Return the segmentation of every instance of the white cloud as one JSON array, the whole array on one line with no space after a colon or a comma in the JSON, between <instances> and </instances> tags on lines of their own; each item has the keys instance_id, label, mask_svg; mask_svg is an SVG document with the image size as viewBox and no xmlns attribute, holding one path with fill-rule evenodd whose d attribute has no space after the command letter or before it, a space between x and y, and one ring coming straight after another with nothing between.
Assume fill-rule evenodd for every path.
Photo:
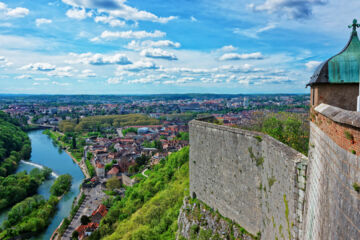
<instances>
[{"instance_id":1,"label":"white cloud","mask_svg":"<svg viewBox=\"0 0 360 240\"><path fill-rule=\"evenodd\" d=\"M131 64L131 62L126 55L118 53L118 54L111 55L95 54L90 53L78 54L71 53L70 56L78 58L75 60L70 60L66 62L69 63L78 63L96 65L104 65L115 64L122 65Z\"/></svg>"},{"instance_id":2,"label":"white cloud","mask_svg":"<svg viewBox=\"0 0 360 240\"><path fill-rule=\"evenodd\" d=\"M108 84L116 84L120 83L123 79L124 78L118 78L120 77L116 78L109 78L107 81Z\"/></svg>"},{"instance_id":3,"label":"white cloud","mask_svg":"<svg viewBox=\"0 0 360 240\"><path fill-rule=\"evenodd\" d=\"M56 81L53 81L52 83L53 85L62 86L68 86L71 84L67 83L64 83Z\"/></svg>"},{"instance_id":4,"label":"white cloud","mask_svg":"<svg viewBox=\"0 0 360 240\"><path fill-rule=\"evenodd\" d=\"M82 20L86 18L87 17L91 17L92 15L91 11L90 13L89 11L88 14L84 8L71 8L73 9L69 9L66 13L66 17L67 15L68 17L73 19Z\"/></svg>"},{"instance_id":5,"label":"white cloud","mask_svg":"<svg viewBox=\"0 0 360 240\"><path fill-rule=\"evenodd\" d=\"M327 4L329 0L267 0L262 4L258 5L250 4L247 6L255 11L264 11L271 14L276 13L279 15L284 15L290 19L302 19L310 17L312 15L312 11L314 6Z\"/></svg>"},{"instance_id":6,"label":"white cloud","mask_svg":"<svg viewBox=\"0 0 360 240\"><path fill-rule=\"evenodd\" d=\"M153 31L155 32L137 31L131 31L133 30L125 31L119 31L115 32L107 31L107 30L103 32L100 37L102 39L109 40L107 39L126 38L133 38L137 39L146 38L158 38L163 37L167 34L164 32L162 32L158 30ZM100 38L96 38L93 40L97 40Z\"/></svg>"},{"instance_id":7,"label":"white cloud","mask_svg":"<svg viewBox=\"0 0 360 240\"><path fill-rule=\"evenodd\" d=\"M28 70L45 71L54 71L56 68L56 66L48 63L32 63L34 64L29 64L22 67L21 66L21 70Z\"/></svg>"},{"instance_id":8,"label":"white cloud","mask_svg":"<svg viewBox=\"0 0 360 240\"><path fill-rule=\"evenodd\" d=\"M232 53L226 53L222 55L222 56L218 59L222 61L233 60L242 60L259 59L263 59L263 55L259 52L255 52L255 53L244 54Z\"/></svg>"},{"instance_id":9,"label":"white cloud","mask_svg":"<svg viewBox=\"0 0 360 240\"><path fill-rule=\"evenodd\" d=\"M140 50L144 48L153 48L151 47L160 48L178 48L182 45L180 43L171 41L169 40L161 40L157 41L147 40L141 42L133 40L127 44L126 48L136 50Z\"/></svg>"},{"instance_id":10,"label":"white cloud","mask_svg":"<svg viewBox=\"0 0 360 240\"><path fill-rule=\"evenodd\" d=\"M192 22L197 22L198 20L193 16L191 16L190 19Z\"/></svg>"},{"instance_id":11,"label":"white cloud","mask_svg":"<svg viewBox=\"0 0 360 240\"><path fill-rule=\"evenodd\" d=\"M96 16L94 20L97 24L99 22L108 24L112 27L122 27L126 25L126 23L125 22L114 18L115 17L109 16Z\"/></svg>"},{"instance_id":12,"label":"white cloud","mask_svg":"<svg viewBox=\"0 0 360 240\"><path fill-rule=\"evenodd\" d=\"M123 66L122 67L118 67L118 71L124 70L128 71L132 71L136 72L144 70L152 70L160 68L154 63L149 61L137 61L132 64Z\"/></svg>"},{"instance_id":13,"label":"white cloud","mask_svg":"<svg viewBox=\"0 0 360 240\"><path fill-rule=\"evenodd\" d=\"M323 62L317 61L310 61L306 63L305 64L306 68L310 70L313 70L321 64Z\"/></svg>"},{"instance_id":14,"label":"white cloud","mask_svg":"<svg viewBox=\"0 0 360 240\"><path fill-rule=\"evenodd\" d=\"M236 34L244 35L244 36L252 38L259 38L259 34L273 29L276 28L276 24L274 23L268 23L266 26L262 27L256 27L248 29L242 29L236 28L232 31Z\"/></svg>"},{"instance_id":15,"label":"white cloud","mask_svg":"<svg viewBox=\"0 0 360 240\"><path fill-rule=\"evenodd\" d=\"M4 56L0 56L0 68L7 67L13 64L11 63L13 62L9 62Z\"/></svg>"},{"instance_id":16,"label":"white cloud","mask_svg":"<svg viewBox=\"0 0 360 240\"><path fill-rule=\"evenodd\" d=\"M34 78L34 81L48 81L51 79L44 77L40 78Z\"/></svg>"},{"instance_id":17,"label":"white cloud","mask_svg":"<svg viewBox=\"0 0 360 240\"><path fill-rule=\"evenodd\" d=\"M104 1L98 0L61 0L65 3L74 7L78 8L95 9L101 13L107 13L111 16L121 18L126 20L139 21L149 21L162 23L166 23L177 18L176 16L163 17L159 17L152 13L145 11L139 10L135 8L125 4L125 0L108 0Z\"/></svg>"},{"instance_id":18,"label":"white cloud","mask_svg":"<svg viewBox=\"0 0 360 240\"><path fill-rule=\"evenodd\" d=\"M7 6L5 3L1 2L0 3L0 10L4 10L8 7Z\"/></svg>"},{"instance_id":19,"label":"white cloud","mask_svg":"<svg viewBox=\"0 0 360 240\"><path fill-rule=\"evenodd\" d=\"M29 10L27 8L17 7L13 9L7 9L6 16L16 18L22 18L29 14Z\"/></svg>"},{"instance_id":20,"label":"white cloud","mask_svg":"<svg viewBox=\"0 0 360 240\"><path fill-rule=\"evenodd\" d=\"M16 79L32 79L32 76L30 75L20 75L16 77L14 78Z\"/></svg>"},{"instance_id":21,"label":"white cloud","mask_svg":"<svg viewBox=\"0 0 360 240\"><path fill-rule=\"evenodd\" d=\"M35 22L37 27L38 27L43 24L48 24L52 23L52 20L51 19L41 18L37 18Z\"/></svg>"},{"instance_id":22,"label":"white cloud","mask_svg":"<svg viewBox=\"0 0 360 240\"><path fill-rule=\"evenodd\" d=\"M96 73L95 73L90 69L87 69L83 70L79 76L83 78L97 77L95 76L97 76Z\"/></svg>"},{"instance_id":23,"label":"white cloud","mask_svg":"<svg viewBox=\"0 0 360 240\"><path fill-rule=\"evenodd\" d=\"M178 60L178 59L175 54L169 52L159 48L149 48L141 51L140 55L145 57L152 58L157 58L169 60Z\"/></svg>"},{"instance_id":24,"label":"white cloud","mask_svg":"<svg viewBox=\"0 0 360 240\"><path fill-rule=\"evenodd\" d=\"M74 72L78 72L73 67L69 66L64 66L66 67L58 67L53 71L48 73L49 76L56 77L70 77L74 76Z\"/></svg>"},{"instance_id":25,"label":"white cloud","mask_svg":"<svg viewBox=\"0 0 360 240\"><path fill-rule=\"evenodd\" d=\"M143 11L137 9L124 4L121 9L113 10L109 11L109 14L116 17L122 18L126 20L130 20L137 21L141 20L142 21L149 21L162 23L166 23L172 20L173 20L178 18L174 16L164 17L159 17L149 12Z\"/></svg>"},{"instance_id":26,"label":"white cloud","mask_svg":"<svg viewBox=\"0 0 360 240\"><path fill-rule=\"evenodd\" d=\"M37 82L35 82L31 84L34 86L37 86L41 84Z\"/></svg>"},{"instance_id":27,"label":"white cloud","mask_svg":"<svg viewBox=\"0 0 360 240\"><path fill-rule=\"evenodd\" d=\"M218 50L225 52L232 51L234 51L238 49L232 45L227 45L225 46L224 46Z\"/></svg>"}]
</instances>

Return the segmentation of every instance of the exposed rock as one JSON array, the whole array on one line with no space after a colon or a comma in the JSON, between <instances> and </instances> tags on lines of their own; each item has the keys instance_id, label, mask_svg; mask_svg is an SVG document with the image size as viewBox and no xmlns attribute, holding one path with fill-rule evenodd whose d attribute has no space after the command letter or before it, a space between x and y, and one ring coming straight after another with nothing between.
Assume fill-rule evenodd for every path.
<instances>
[{"instance_id":1,"label":"exposed rock","mask_svg":"<svg viewBox=\"0 0 360 240\"><path fill-rule=\"evenodd\" d=\"M190 201L190 197L184 197L183 205L180 210L178 221L178 227L179 227L176 240L187 239L207 239L211 240L220 239L235 239L252 240L256 238L247 233L245 229L242 228L230 220L224 218L217 212L215 212L204 204L196 200Z\"/></svg>"}]
</instances>

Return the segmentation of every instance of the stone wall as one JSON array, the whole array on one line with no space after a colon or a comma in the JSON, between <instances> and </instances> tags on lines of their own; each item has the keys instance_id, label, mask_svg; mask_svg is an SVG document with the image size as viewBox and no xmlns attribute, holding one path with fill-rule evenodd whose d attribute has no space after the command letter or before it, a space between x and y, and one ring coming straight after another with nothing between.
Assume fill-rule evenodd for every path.
<instances>
[{"instance_id":1,"label":"stone wall","mask_svg":"<svg viewBox=\"0 0 360 240\"><path fill-rule=\"evenodd\" d=\"M360 239L360 194L355 191L354 184L360 182L360 157L355 155L352 150L356 149L356 154L359 153L360 138L359 134L360 130L360 113L343 110L329 105L321 104L314 111L310 128L310 136L309 163L307 177L306 202L304 214L304 239ZM346 131L353 135L353 140L347 138Z\"/></svg>"},{"instance_id":2,"label":"stone wall","mask_svg":"<svg viewBox=\"0 0 360 240\"><path fill-rule=\"evenodd\" d=\"M255 236L259 231L264 239L302 239L302 219L305 186L307 158L289 147L264 134L194 120L189 123L190 139L190 193L214 209L219 211L221 215L235 221Z\"/></svg>"},{"instance_id":3,"label":"stone wall","mask_svg":"<svg viewBox=\"0 0 360 240\"><path fill-rule=\"evenodd\" d=\"M323 103L342 108L347 110L356 111L356 100L359 93L359 83L335 84L323 83L321 84L314 84L311 88L311 94L310 99L311 105L315 107Z\"/></svg>"}]
</instances>

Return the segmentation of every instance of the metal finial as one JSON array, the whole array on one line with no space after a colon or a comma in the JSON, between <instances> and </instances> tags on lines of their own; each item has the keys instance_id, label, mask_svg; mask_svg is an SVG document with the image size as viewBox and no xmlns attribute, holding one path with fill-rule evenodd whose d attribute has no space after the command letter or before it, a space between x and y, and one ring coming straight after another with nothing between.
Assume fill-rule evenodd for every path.
<instances>
[{"instance_id":1,"label":"metal finial","mask_svg":"<svg viewBox=\"0 0 360 240\"><path fill-rule=\"evenodd\" d=\"M349 28L353 28L353 32L356 32L356 28L359 28L360 26L360 24L357 24L357 19L354 19L353 22L353 24L348 26Z\"/></svg>"}]
</instances>

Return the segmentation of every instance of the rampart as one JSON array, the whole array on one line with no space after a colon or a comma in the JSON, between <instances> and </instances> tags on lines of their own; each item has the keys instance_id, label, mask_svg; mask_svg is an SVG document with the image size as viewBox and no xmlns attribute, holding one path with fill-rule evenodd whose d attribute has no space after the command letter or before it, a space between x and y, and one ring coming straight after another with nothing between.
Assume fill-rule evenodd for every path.
<instances>
[{"instance_id":1,"label":"rampart","mask_svg":"<svg viewBox=\"0 0 360 240\"><path fill-rule=\"evenodd\" d=\"M303 212L306 181L307 158L303 155L267 135L215 124L197 120L192 120L189 125L190 137L190 193L224 216L233 220L255 236L259 231L264 239L302 239Z\"/></svg>"},{"instance_id":2,"label":"rampart","mask_svg":"<svg viewBox=\"0 0 360 240\"><path fill-rule=\"evenodd\" d=\"M304 239L360 239L360 194L356 190L356 185L360 183L360 113L351 111L347 111L339 108L324 104L320 104L311 113L309 159L309 163L307 177L308 186L307 184L306 201L304 215Z\"/></svg>"}]
</instances>

